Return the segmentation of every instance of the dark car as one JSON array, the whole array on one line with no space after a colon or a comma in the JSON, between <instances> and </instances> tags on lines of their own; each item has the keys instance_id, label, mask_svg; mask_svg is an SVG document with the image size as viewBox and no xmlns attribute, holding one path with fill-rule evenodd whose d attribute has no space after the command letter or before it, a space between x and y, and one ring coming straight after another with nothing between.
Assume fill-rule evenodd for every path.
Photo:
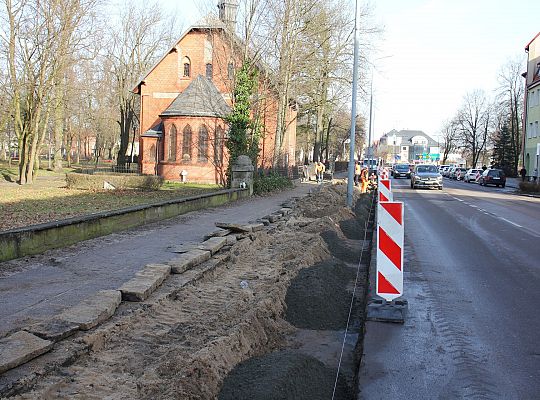
<instances>
[{"instance_id":1,"label":"dark car","mask_svg":"<svg viewBox=\"0 0 540 400\"><path fill-rule=\"evenodd\" d=\"M498 187L500 186L504 188L506 183L506 177L504 171L500 169L486 169L482 174L479 179L479 184L484 186L491 185L495 185Z\"/></svg>"},{"instance_id":2,"label":"dark car","mask_svg":"<svg viewBox=\"0 0 540 400\"><path fill-rule=\"evenodd\" d=\"M408 164L395 164L392 170L392 176L395 178L405 177L406 178L410 178L410 169Z\"/></svg>"}]
</instances>

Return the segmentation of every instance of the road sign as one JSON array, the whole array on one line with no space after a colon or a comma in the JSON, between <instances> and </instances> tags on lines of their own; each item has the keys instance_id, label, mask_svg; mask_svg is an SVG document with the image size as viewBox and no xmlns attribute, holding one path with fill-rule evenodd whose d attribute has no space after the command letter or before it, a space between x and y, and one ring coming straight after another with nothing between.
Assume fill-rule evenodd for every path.
<instances>
[{"instance_id":1,"label":"road sign","mask_svg":"<svg viewBox=\"0 0 540 400\"><path fill-rule=\"evenodd\" d=\"M376 261L377 267L376 290L377 295L388 301L390 301L403 295L403 257L404 235L404 211L403 202L392 202L378 202L377 231L377 257Z\"/></svg>"},{"instance_id":2,"label":"road sign","mask_svg":"<svg viewBox=\"0 0 540 400\"><path fill-rule=\"evenodd\" d=\"M393 199L393 195L391 189L391 181L388 179L379 179L378 189L379 197L379 201L392 201Z\"/></svg>"}]
</instances>

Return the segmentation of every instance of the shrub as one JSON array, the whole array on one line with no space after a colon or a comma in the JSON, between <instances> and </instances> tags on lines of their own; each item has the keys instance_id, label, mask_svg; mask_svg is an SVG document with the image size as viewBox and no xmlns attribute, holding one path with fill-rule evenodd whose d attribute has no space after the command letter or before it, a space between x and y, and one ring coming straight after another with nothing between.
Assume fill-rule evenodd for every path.
<instances>
[{"instance_id":1,"label":"shrub","mask_svg":"<svg viewBox=\"0 0 540 400\"><path fill-rule=\"evenodd\" d=\"M73 173L68 173L66 176L67 187L71 189L102 190L104 189L104 183L107 182L117 189L157 190L163 185L164 181L162 177L146 175L128 175L124 174L112 175L92 175Z\"/></svg>"},{"instance_id":2,"label":"shrub","mask_svg":"<svg viewBox=\"0 0 540 400\"><path fill-rule=\"evenodd\" d=\"M535 182L520 182L519 185L520 190L524 192L540 192L540 184L539 184Z\"/></svg>"},{"instance_id":3,"label":"shrub","mask_svg":"<svg viewBox=\"0 0 540 400\"><path fill-rule=\"evenodd\" d=\"M289 188L293 187L292 181L287 177L282 176L276 173L271 173L268 175L256 175L254 178L254 194L261 194L277 190L280 190L285 188Z\"/></svg>"}]
</instances>

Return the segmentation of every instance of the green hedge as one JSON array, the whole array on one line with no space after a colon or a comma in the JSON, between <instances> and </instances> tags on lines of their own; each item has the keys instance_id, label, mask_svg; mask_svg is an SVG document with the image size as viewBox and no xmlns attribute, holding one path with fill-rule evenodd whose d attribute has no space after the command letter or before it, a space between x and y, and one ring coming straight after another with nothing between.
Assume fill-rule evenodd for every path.
<instances>
[{"instance_id":1,"label":"green hedge","mask_svg":"<svg viewBox=\"0 0 540 400\"><path fill-rule=\"evenodd\" d=\"M520 190L524 192L540 192L540 184L539 184L535 182L520 182L519 185Z\"/></svg>"},{"instance_id":2,"label":"green hedge","mask_svg":"<svg viewBox=\"0 0 540 400\"><path fill-rule=\"evenodd\" d=\"M293 184L291 180L287 177L285 177L275 173L272 173L266 176L262 175L256 175L254 179L254 194L261 194L269 192L286 188L292 188Z\"/></svg>"},{"instance_id":3,"label":"green hedge","mask_svg":"<svg viewBox=\"0 0 540 400\"><path fill-rule=\"evenodd\" d=\"M164 181L163 177L155 176L118 174L102 175L93 175L74 173L68 173L66 176L67 187L71 189L102 190L104 189L104 183L106 182L118 189L158 190L163 185Z\"/></svg>"}]
</instances>

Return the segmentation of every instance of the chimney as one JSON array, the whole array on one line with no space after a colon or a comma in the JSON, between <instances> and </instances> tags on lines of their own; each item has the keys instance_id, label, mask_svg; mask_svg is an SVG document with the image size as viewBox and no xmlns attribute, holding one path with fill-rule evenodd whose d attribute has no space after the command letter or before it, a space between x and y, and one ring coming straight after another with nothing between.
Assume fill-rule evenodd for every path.
<instances>
[{"instance_id":1,"label":"chimney","mask_svg":"<svg viewBox=\"0 0 540 400\"><path fill-rule=\"evenodd\" d=\"M219 12L219 17L221 21L225 24L230 31L234 33L236 29L236 23L238 4L238 0L219 0L218 6Z\"/></svg>"}]
</instances>

